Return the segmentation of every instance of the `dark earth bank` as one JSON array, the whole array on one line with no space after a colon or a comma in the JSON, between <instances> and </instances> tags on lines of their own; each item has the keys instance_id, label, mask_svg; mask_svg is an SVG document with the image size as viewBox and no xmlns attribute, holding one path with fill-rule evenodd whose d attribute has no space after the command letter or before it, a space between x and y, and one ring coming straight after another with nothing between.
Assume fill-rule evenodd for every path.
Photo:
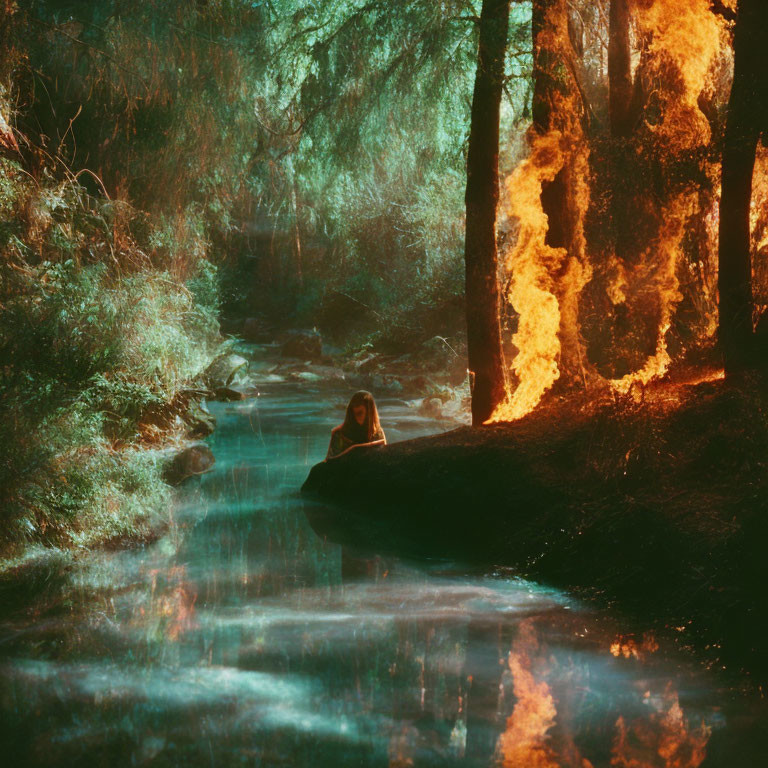
<instances>
[{"instance_id":1,"label":"dark earth bank","mask_svg":"<svg viewBox=\"0 0 768 768\"><path fill-rule=\"evenodd\" d=\"M313 467L302 489L312 527L331 538L363 548L513 565L519 573L653 620L683 643L701 650L709 664L744 670L762 683L768 676L768 661L762 651L768 569L767 473L768 431L762 382L749 380L735 385L716 380L692 385L660 385L635 395L605 397L597 404L575 399L552 402L518 422L475 429L462 427L446 433L362 451Z\"/></svg>"}]
</instances>

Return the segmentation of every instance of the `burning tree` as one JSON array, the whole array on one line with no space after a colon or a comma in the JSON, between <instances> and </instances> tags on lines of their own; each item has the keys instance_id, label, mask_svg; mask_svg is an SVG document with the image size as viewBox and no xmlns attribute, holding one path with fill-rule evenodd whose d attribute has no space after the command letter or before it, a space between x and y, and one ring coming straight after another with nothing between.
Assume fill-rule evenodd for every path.
<instances>
[{"instance_id":1,"label":"burning tree","mask_svg":"<svg viewBox=\"0 0 768 768\"><path fill-rule=\"evenodd\" d=\"M472 119L467 164L466 211L466 243L465 248L467 327L469 366L474 375L472 406L473 424L481 424L490 418L505 396L505 369L501 341L497 271L496 220L499 191L499 174L498 170L500 110L504 75L504 63L508 32L510 0L483 0L480 21L478 63L472 107Z\"/></svg>"},{"instance_id":2,"label":"burning tree","mask_svg":"<svg viewBox=\"0 0 768 768\"><path fill-rule=\"evenodd\" d=\"M717 338L728 371L753 362L753 330L761 310L752 297L753 272L760 268L750 257L766 225L750 203L755 156L765 119L764 55L759 42L768 26L768 6L757 1L741 3L734 42L735 3L690 0L613 0L609 3L534 0L531 21L533 52L532 122L528 130L528 154L507 178L501 220L514 221L512 243L503 256L516 356L511 357L506 396L490 420L512 421L531 411L549 391L599 387L625 391L664 376L674 360L714 349ZM720 332L718 338L718 228L720 232ZM733 90L728 101L735 49L736 60Z\"/></svg>"},{"instance_id":3,"label":"burning tree","mask_svg":"<svg viewBox=\"0 0 768 768\"><path fill-rule=\"evenodd\" d=\"M751 247L753 180L758 144L761 138L765 141L765 128L768 123L768 50L765 45L765 33L768 29L768 4L759 0L740 0L734 43L735 58L734 78L730 96L722 159L722 189L719 243L720 336L727 371L737 371L756 362L754 329L755 309L753 300Z\"/></svg>"}]
</instances>

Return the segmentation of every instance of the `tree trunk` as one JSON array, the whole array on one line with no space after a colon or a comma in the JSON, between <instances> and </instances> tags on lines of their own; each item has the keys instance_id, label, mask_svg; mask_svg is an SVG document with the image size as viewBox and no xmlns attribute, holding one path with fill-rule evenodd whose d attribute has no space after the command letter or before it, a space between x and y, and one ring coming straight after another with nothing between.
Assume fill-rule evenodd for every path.
<instances>
[{"instance_id":1,"label":"tree trunk","mask_svg":"<svg viewBox=\"0 0 768 768\"><path fill-rule=\"evenodd\" d=\"M303 288L303 262L301 240L299 217L299 210L297 184L295 175L294 173L292 185L292 199L294 230L294 252L296 263L296 274L299 286Z\"/></svg>"},{"instance_id":2,"label":"tree trunk","mask_svg":"<svg viewBox=\"0 0 768 768\"><path fill-rule=\"evenodd\" d=\"M629 0L611 0L609 23L608 73L609 81L609 109L611 133L614 137L628 137L632 131L631 119L631 108L633 96L633 85L631 68Z\"/></svg>"},{"instance_id":3,"label":"tree trunk","mask_svg":"<svg viewBox=\"0 0 768 768\"><path fill-rule=\"evenodd\" d=\"M501 342L497 264L496 222L499 193L498 155L499 151L499 123L509 19L510 0L483 0L480 22L478 64L473 97L467 166L465 263L466 267L466 308L469 369L474 380L472 395L472 425L479 425L488 420L505 396L505 368Z\"/></svg>"},{"instance_id":4,"label":"tree trunk","mask_svg":"<svg viewBox=\"0 0 768 768\"><path fill-rule=\"evenodd\" d=\"M719 243L719 337L727 373L735 373L753 364L753 322L752 271L750 247L750 209L756 148L766 123L766 104L768 93L765 77L768 59L765 37L768 32L768 4L763 0L740 0L734 40L735 66L723 147Z\"/></svg>"},{"instance_id":5,"label":"tree trunk","mask_svg":"<svg viewBox=\"0 0 768 768\"><path fill-rule=\"evenodd\" d=\"M556 78L556 73L566 72L566 67L556 54L540 43L541 37L546 28L549 14L563 11L556 6L563 5L563 0L537 0L533 3L532 26L532 34L534 55L533 70L533 97L532 114L533 130L542 136L552 130L557 116L553 107L553 97L556 92L563 90L564 84ZM548 218L548 230L545 243L554 248L567 248L569 241L569 228L567 176L568 170L566 165L552 181L543 185L541 198L544 211Z\"/></svg>"},{"instance_id":6,"label":"tree trunk","mask_svg":"<svg viewBox=\"0 0 768 768\"><path fill-rule=\"evenodd\" d=\"M585 139L587 104L578 81L579 61L573 42L573 27L566 0L535 0L532 10L533 88L532 132L534 136L543 136L558 130L569 147L562 167L553 180L542 184L541 202L548 224L545 242L549 247L563 249L565 254L559 267L552 274L560 310L559 340L561 345L559 361L560 377L555 386L561 390L586 383L586 373L579 319L579 300L586 261L583 245L583 201L581 188L586 172L586 157L582 151Z\"/></svg>"},{"instance_id":7,"label":"tree trunk","mask_svg":"<svg viewBox=\"0 0 768 768\"><path fill-rule=\"evenodd\" d=\"M552 73L558 69L554 54L540 42L547 25L548 16L557 10L557 6L562 4L562 0L534 0L532 10L533 76L532 122L534 130L539 133L546 133L551 127L553 113L552 102L552 94L561 87Z\"/></svg>"},{"instance_id":8,"label":"tree trunk","mask_svg":"<svg viewBox=\"0 0 768 768\"><path fill-rule=\"evenodd\" d=\"M631 67L630 22L629 0L611 0L609 15L608 78L609 86L609 117L610 133L613 138L622 139L630 138L642 112L644 97L640 68L633 82ZM615 253L622 260L631 264L633 251L645 246L636 240L635 226L637 222L637 211L643 210L642 198L649 194L647 190L618 182L622 169L631 165L635 152L633 148L620 142L613 147L614 180L611 186L611 215L616 232ZM647 45L643 55L647 56Z\"/></svg>"}]
</instances>

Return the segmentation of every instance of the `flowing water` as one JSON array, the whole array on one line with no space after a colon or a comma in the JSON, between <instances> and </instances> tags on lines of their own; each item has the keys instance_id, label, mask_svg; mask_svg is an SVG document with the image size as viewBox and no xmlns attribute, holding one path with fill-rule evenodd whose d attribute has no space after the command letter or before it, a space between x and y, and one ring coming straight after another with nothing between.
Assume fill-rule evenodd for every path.
<instances>
[{"instance_id":1,"label":"flowing water","mask_svg":"<svg viewBox=\"0 0 768 768\"><path fill-rule=\"evenodd\" d=\"M345 550L313 532L297 492L311 465L324 457L330 428L340 420L346 391L308 380L286 381L267 377L260 396L240 403L212 405L219 427L209 441L217 459L214 471L184 486L169 529L157 542L140 549L95 553L50 571L45 588L30 594L25 608L6 613L0 632L0 763L12 766L460 766L672 768L732 768L763 763L749 740L758 714L749 700L657 638L614 617L596 613L564 594L517 578L502 569L472 570L454 562L417 562ZM382 401L382 420L391 441L426 434L447 427L419 417L404 402Z\"/></svg>"}]
</instances>

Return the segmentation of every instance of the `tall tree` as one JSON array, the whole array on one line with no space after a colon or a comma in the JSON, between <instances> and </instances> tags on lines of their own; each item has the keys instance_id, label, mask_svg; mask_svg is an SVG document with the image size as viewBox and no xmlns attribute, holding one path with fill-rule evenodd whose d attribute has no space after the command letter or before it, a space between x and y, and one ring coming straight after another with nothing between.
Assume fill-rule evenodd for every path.
<instances>
[{"instance_id":1,"label":"tall tree","mask_svg":"<svg viewBox=\"0 0 768 768\"><path fill-rule=\"evenodd\" d=\"M583 201L579 199L583 192L586 158L581 151L585 144L587 101L579 81L580 58L577 52L583 48L570 18L567 0L535 0L532 5L533 81L532 124L531 140L557 131L561 138L562 164L552 181L543 181L541 195L542 208L547 217L546 245L563 251L558 267L550 266L560 309L560 327L558 333L560 344L560 387L571 387L574 383L585 381L585 364L579 327L578 295L581 289L583 248Z\"/></svg>"},{"instance_id":2,"label":"tall tree","mask_svg":"<svg viewBox=\"0 0 768 768\"><path fill-rule=\"evenodd\" d=\"M533 70L533 83L532 126L535 133L544 135L553 129L560 115L555 105L558 94L566 94L567 64L551 45L551 28L559 17L567 18L564 13L564 4L562 0L535 0L532 9ZM567 179L568 169L564 166L552 181L544 184L542 191L542 205L548 219L547 245L557 248L567 248L569 239L568 224L568 186Z\"/></svg>"},{"instance_id":3,"label":"tall tree","mask_svg":"<svg viewBox=\"0 0 768 768\"><path fill-rule=\"evenodd\" d=\"M752 195L752 183L757 145L768 124L768 81L765 74L768 69L768 47L764 44L768 31L768 4L763 0L740 0L734 38L735 67L723 147L719 243L719 336L727 373L734 373L754 363L752 268L750 248L750 210Z\"/></svg>"},{"instance_id":4,"label":"tall tree","mask_svg":"<svg viewBox=\"0 0 768 768\"><path fill-rule=\"evenodd\" d=\"M611 0L609 18L608 74L609 78L609 111L611 132L613 136L620 137L628 136L631 131L631 108L633 96L633 84L631 66L630 25L629 0Z\"/></svg>"},{"instance_id":5,"label":"tall tree","mask_svg":"<svg viewBox=\"0 0 768 768\"><path fill-rule=\"evenodd\" d=\"M499 197L499 174L498 170L500 109L504 75L504 65L509 23L510 0L483 0L479 28L478 63L473 96L467 166L465 262L466 268L466 302L468 361L474 380L472 396L472 417L474 425L480 425L491 417L496 407L505 397L505 366L502 348L499 312L498 261L496 234L497 209Z\"/></svg>"}]
</instances>

